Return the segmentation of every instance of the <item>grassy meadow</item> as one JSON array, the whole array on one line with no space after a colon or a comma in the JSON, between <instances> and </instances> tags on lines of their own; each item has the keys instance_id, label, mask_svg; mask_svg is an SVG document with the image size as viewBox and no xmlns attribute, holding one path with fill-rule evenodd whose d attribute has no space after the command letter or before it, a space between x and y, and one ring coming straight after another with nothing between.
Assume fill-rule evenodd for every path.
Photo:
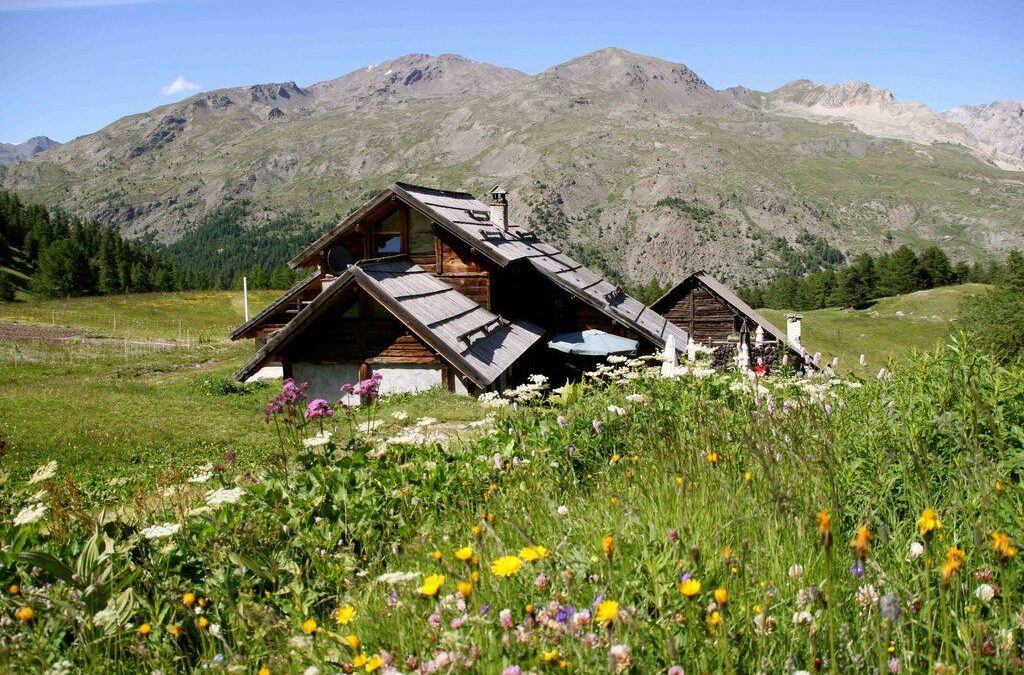
<instances>
[{"instance_id":1,"label":"grassy meadow","mask_svg":"<svg viewBox=\"0 0 1024 675\"><path fill-rule=\"evenodd\" d=\"M225 378L252 349L223 338L241 316L232 293L209 294L201 320L189 294L121 298L119 326L143 325L137 334L115 334L102 299L0 306L0 322L38 320L84 329L84 338L8 339L0 344L0 434L5 440L0 486L0 672L69 672L432 673L937 672L1008 672L1022 669L1022 583L1018 547L1024 539L1024 369L999 367L962 341L927 340L921 333L949 320L971 288L953 288L881 301L864 312L806 312L805 344L850 364L864 351L869 366L834 379L799 379L782 370L760 380L693 366L665 379L656 361L612 359L580 384L554 390L540 379L499 397L464 398L441 394L387 397L359 410L325 409L279 383L233 388ZM196 320L197 344L165 346L188 317ZM886 358L892 377L874 376Z\"/></svg>"}]
</instances>

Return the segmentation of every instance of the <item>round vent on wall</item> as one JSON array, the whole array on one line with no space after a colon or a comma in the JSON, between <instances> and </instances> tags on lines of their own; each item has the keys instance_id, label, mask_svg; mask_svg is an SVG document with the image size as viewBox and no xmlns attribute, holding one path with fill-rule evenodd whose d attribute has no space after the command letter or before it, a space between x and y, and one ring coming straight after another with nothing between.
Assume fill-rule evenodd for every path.
<instances>
[{"instance_id":1,"label":"round vent on wall","mask_svg":"<svg viewBox=\"0 0 1024 675\"><path fill-rule=\"evenodd\" d=\"M327 252L326 257L327 265L331 273L337 275L345 271L353 262L351 253L346 248L339 246L331 249Z\"/></svg>"}]
</instances>

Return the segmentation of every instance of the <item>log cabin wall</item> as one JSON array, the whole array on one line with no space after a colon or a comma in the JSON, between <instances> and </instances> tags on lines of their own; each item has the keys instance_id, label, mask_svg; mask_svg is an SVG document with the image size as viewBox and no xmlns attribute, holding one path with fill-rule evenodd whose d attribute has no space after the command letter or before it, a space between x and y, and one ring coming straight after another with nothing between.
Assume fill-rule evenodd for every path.
<instances>
[{"instance_id":1,"label":"log cabin wall","mask_svg":"<svg viewBox=\"0 0 1024 675\"><path fill-rule=\"evenodd\" d=\"M730 334L738 332L741 324L740 314L701 284L694 284L683 288L661 312L668 320L687 331L694 341L706 343L714 341L725 341ZM749 329L753 330L752 326L748 325Z\"/></svg>"},{"instance_id":2,"label":"log cabin wall","mask_svg":"<svg viewBox=\"0 0 1024 675\"><path fill-rule=\"evenodd\" d=\"M492 274L494 266L491 262L468 245L440 229L434 229L437 235L435 239L435 255L433 269L424 265L429 270L434 272L438 277L451 284L455 289L488 309L492 309ZM414 256L413 261L421 264Z\"/></svg>"},{"instance_id":3,"label":"log cabin wall","mask_svg":"<svg viewBox=\"0 0 1024 675\"><path fill-rule=\"evenodd\" d=\"M316 320L301 336L288 346L283 359L292 362L326 363L413 364L428 365L441 363L436 353L382 307L360 290L347 303L341 303Z\"/></svg>"},{"instance_id":4,"label":"log cabin wall","mask_svg":"<svg viewBox=\"0 0 1024 675\"><path fill-rule=\"evenodd\" d=\"M494 272L492 292L493 311L504 316L521 318L541 326L553 333L592 329L597 329L619 335L626 335L626 330L600 311L567 292L540 275L533 267L524 260Z\"/></svg>"}]
</instances>

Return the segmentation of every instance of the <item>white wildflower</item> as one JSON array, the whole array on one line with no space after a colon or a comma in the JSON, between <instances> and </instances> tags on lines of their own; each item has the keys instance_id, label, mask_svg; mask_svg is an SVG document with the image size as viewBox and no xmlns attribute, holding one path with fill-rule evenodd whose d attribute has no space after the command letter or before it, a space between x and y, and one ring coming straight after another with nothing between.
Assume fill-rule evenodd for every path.
<instances>
[{"instance_id":1,"label":"white wildflower","mask_svg":"<svg viewBox=\"0 0 1024 675\"><path fill-rule=\"evenodd\" d=\"M986 583L981 583L975 591L975 597L984 604L987 604L993 600L996 594L994 587Z\"/></svg>"},{"instance_id":2,"label":"white wildflower","mask_svg":"<svg viewBox=\"0 0 1024 675\"><path fill-rule=\"evenodd\" d=\"M622 416L626 413L625 409L619 406L613 405L609 405L607 409L610 412L618 416Z\"/></svg>"},{"instance_id":3,"label":"white wildflower","mask_svg":"<svg viewBox=\"0 0 1024 675\"><path fill-rule=\"evenodd\" d=\"M328 431L322 431L313 436L302 441L304 447L309 448L321 447L331 442L332 433Z\"/></svg>"},{"instance_id":4,"label":"white wildflower","mask_svg":"<svg viewBox=\"0 0 1024 675\"><path fill-rule=\"evenodd\" d=\"M379 427L384 424L383 420L369 420L358 425L359 432L363 433L367 433L371 432Z\"/></svg>"},{"instance_id":5,"label":"white wildflower","mask_svg":"<svg viewBox=\"0 0 1024 675\"><path fill-rule=\"evenodd\" d=\"M426 427L435 424L438 420L432 417L425 417L420 418L415 424L415 426L420 427Z\"/></svg>"},{"instance_id":6,"label":"white wildflower","mask_svg":"<svg viewBox=\"0 0 1024 675\"><path fill-rule=\"evenodd\" d=\"M793 624L797 626L804 625L811 625L813 618L810 612L804 610L793 613Z\"/></svg>"},{"instance_id":7,"label":"white wildflower","mask_svg":"<svg viewBox=\"0 0 1024 675\"><path fill-rule=\"evenodd\" d=\"M909 548L908 556L908 560L914 560L920 558L924 553L924 546L919 542L913 542Z\"/></svg>"},{"instance_id":8,"label":"white wildflower","mask_svg":"<svg viewBox=\"0 0 1024 675\"><path fill-rule=\"evenodd\" d=\"M567 516L569 512L568 508L564 505L560 505L557 509L557 512L559 516Z\"/></svg>"},{"instance_id":9,"label":"white wildflower","mask_svg":"<svg viewBox=\"0 0 1024 675\"><path fill-rule=\"evenodd\" d=\"M172 536L179 532L182 526L178 523L164 523L166 524L153 525L142 530L139 532L147 539L158 539Z\"/></svg>"},{"instance_id":10,"label":"white wildflower","mask_svg":"<svg viewBox=\"0 0 1024 675\"><path fill-rule=\"evenodd\" d=\"M879 594L874 585L871 584L861 585L856 594L857 603L862 607L867 607L877 605L879 598Z\"/></svg>"},{"instance_id":11,"label":"white wildflower","mask_svg":"<svg viewBox=\"0 0 1024 675\"><path fill-rule=\"evenodd\" d=\"M804 571L804 567L799 564L794 564L788 569L788 574L790 578L795 580L799 578L803 575Z\"/></svg>"},{"instance_id":12,"label":"white wildflower","mask_svg":"<svg viewBox=\"0 0 1024 675\"><path fill-rule=\"evenodd\" d=\"M628 360L627 357L619 355L609 355L606 360L610 363L615 364L619 364L624 363Z\"/></svg>"},{"instance_id":13,"label":"white wildflower","mask_svg":"<svg viewBox=\"0 0 1024 675\"><path fill-rule=\"evenodd\" d=\"M405 411L394 411L391 416L396 420L401 421L405 421L408 417L408 413Z\"/></svg>"},{"instance_id":14,"label":"white wildflower","mask_svg":"<svg viewBox=\"0 0 1024 675\"><path fill-rule=\"evenodd\" d=\"M53 477L56 473L57 467L57 462L54 460L51 461L37 468L36 470L30 478L27 484L33 484L47 480Z\"/></svg>"},{"instance_id":15,"label":"white wildflower","mask_svg":"<svg viewBox=\"0 0 1024 675\"><path fill-rule=\"evenodd\" d=\"M645 395L636 393L625 396L628 402L635 403L642 403L647 401L647 397Z\"/></svg>"},{"instance_id":16,"label":"white wildflower","mask_svg":"<svg viewBox=\"0 0 1024 675\"><path fill-rule=\"evenodd\" d=\"M218 506L226 504L233 504L239 502L245 491L241 488L222 488L217 490L211 491L206 494L206 501L208 506Z\"/></svg>"},{"instance_id":17,"label":"white wildflower","mask_svg":"<svg viewBox=\"0 0 1024 675\"><path fill-rule=\"evenodd\" d=\"M528 377L528 380L532 383L536 385L542 385L548 383L548 377L544 375L540 374L533 374Z\"/></svg>"},{"instance_id":18,"label":"white wildflower","mask_svg":"<svg viewBox=\"0 0 1024 675\"><path fill-rule=\"evenodd\" d=\"M419 573L415 572L393 572L383 574L377 577L378 582L388 585L400 585L408 582L414 580L419 577Z\"/></svg>"},{"instance_id":19,"label":"white wildflower","mask_svg":"<svg viewBox=\"0 0 1024 675\"><path fill-rule=\"evenodd\" d=\"M187 480L190 483L205 483L213 478L213 473L208 471L195 474Z\"/></svg>"},{"instance_id":20,"label":"white wildflower","mask_svg":"<svg viewBox=\"0 0 1024 675\"><path fill-rule=\"evenodd\" d=\"M35 505L22 508L12 521L14 525L18 526L30 524L39 520L44 514L47 507L41 503Z\"/></svg>"},{"instance_id":21,"label":"white wildflower","mask_svg":"<svg viewBox=\"0 0 1024 675\"><path fill-rule=\"evenodd\" d=\"M304 671L304 675L320 675L320 669L315 666L310 666Z\"/></svg>"}]
</instances>

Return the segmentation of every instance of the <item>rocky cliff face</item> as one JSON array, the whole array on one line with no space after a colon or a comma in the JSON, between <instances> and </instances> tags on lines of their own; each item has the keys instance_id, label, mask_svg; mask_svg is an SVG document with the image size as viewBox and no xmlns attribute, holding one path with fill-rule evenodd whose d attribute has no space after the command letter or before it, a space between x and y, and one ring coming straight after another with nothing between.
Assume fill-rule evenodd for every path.
<instances>
[{"instance_id":1,"label":"rocky cliff face","mask_svg":"<svg viewBox=\"0 0 1024 675\"><path fill-rule=\"evenodd\" d=\"M61 144L45 136L36 136L20 144L4 143L0 143L0 165L8 165L41 153L49 149L60 145Z\"/></svg>"},{"instance_id":2,"label":"rocky cliff face","mask_svg":"<svg viewBox=\"0 0 1024 675\"><path fill-rule=\"evenodd\" d=\"M825 87L801 81L767 93L740 88L717 92L685 65L608 48L531 75L451 55L409 55L304 88L290 82L211 91L116 122L103 129L4 170L2 186L116 225L124 232L170 242L189 232L205 215L223 205L245 200L248 227L259 227L277 216L298 212L310 223L336 220L394 179L482 192L498 181L510 188L513 216L591 263L620 271L633 281L672 280L698 266L736 281L813 262L826 243L849 251L892 248L902 242L940 241L954 256L975 257L1024 244L1024 179L994 166L962 125L938 116L918 104L900 104L887 92L862 84Z\"/></svg>"},{"instance_id":3,"label":"rocky cliff face","mask_svg":"<svg viewBox=\"0 0 1024 675\"><path fill-rule=\"evenodd\" d=\"M1001 101L983 105L972 105L958 106L941 114L944 119L962 126L978 139L995 150L1024 163L1024 101Z\"/></svg>"}]
</instances>

